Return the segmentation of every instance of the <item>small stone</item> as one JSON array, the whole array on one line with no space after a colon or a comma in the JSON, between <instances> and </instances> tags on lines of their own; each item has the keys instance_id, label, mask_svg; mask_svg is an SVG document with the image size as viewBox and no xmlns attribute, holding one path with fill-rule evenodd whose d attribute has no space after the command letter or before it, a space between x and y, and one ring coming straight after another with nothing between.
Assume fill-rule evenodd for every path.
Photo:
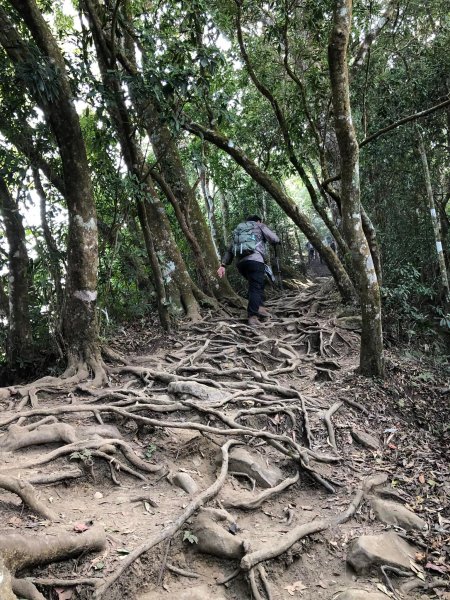
<instances>
[{"instance_id":1,"label":"small stone","mask_svg":"<svg viewBox=\"0 0 450 600\"><path fill-rule=\"evenodd\" d=\"M261 456L252 454L243 448L234 448L229 455L229 472L242 473L248 475L251 479L255 480L257 484L264 488L268 488L275 487L283 480L284 476L281 470L275 466L267 467Z\"/></svg>"},{"instance_id":2,"label":"small stone","mask_svg":"<svg viewBox=\"0 0 450 600\"><path fill-rule=\"evenodd\" d=\"M172 477L171 482L179 487L189 494L195 494L198 490L198 485L190 475L182 472L178 472Z\"/></svg>"},{"instance_id":3,"label":"small stone","mask_svg":"<svg viewBox=\"0 0 450 600\"><path fill-rule=\"evenodd\" d=\"M103 494L100 492L95 492L94 497L95 499L99 499L103 498Z\"/></svg>"},{"instance_id":4,"label":"small stone","mask_svg":"<svg viewBox=\"0 0 450 600\"><path fill-rule=\"evenodd\" d=\"M380 592L370 592L363 589L350 588L343 591L336 596L334 596L335 600L387 600L387 596Z\"/></svg>"},{"instance_id":5,"label":"small stone","mask_svg":"<svg viewBox=\"0 0 450 600\"><path fill-rule=\"evenodd\" d=\"M410 569L410 560L414 558L416 550L399 536L393 532L390 532L379 535L367 535L361 536L352 542L347 555L347 561L354 569L358 574L380 565L387 565L407 570Z\"/></svg>"},{"instance_id":6,"label":"small stone","mask_svg":"<svg viewBox=\"0 0 450 600\"><path fill-rule=\"evenodd\" d=\"M379 439L372 435L360 430L354 428L351 432L353 439L358 443L373 450L377 450L380 445Z\"/></svg>"},{"instance_id":7,"label":"small stone","mask_svg":"<svg viewBox=\"0 0 450 600\"><path fill-rule=\"evenodd\" d=\"M413 529L423 531L427 528L427 522L401 504L391 501L384 500L374 496L370 496L370 503L378 519L386 524L398 526L406 530L410 530Z\"/></svg>"}]
</instances>

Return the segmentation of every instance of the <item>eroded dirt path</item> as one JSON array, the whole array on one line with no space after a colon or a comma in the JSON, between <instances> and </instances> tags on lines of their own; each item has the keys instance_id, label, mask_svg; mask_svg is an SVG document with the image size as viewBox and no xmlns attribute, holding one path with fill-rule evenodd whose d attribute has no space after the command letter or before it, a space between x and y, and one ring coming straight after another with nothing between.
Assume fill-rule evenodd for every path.
<instances>
[{"instance_id":1,"label":"eroded dirt path","mask_svg":"<svg viewBox=\"0 0 450 600\"><path fill-rule=\"evenodd\" d=\"M443 369L426 366L416 359L390 356L386 382L370 382L354 375L358 354L358 318L344 315L326 279L268 302L273 317L257 329L250 329L243 320L211 317L199 324L182 329L149 355L131 353L116 343L127 364L110 366L110 388L96 391L84 385L60 395L38 388L22 400L4 395L1 416L0 512L3 525L0 550L10 571L33 578L40 599L160 599L305 599L448 598L449 507L448 418L448 382L443 381ZM38 558L21 563L7 557L16 533L26 536L23 540L60 542L67 557L70 544L77 546L69 559L41 566L42 556L55 560L44 548ZM24 496L24 480L34 486ZM364 535L389 536L368 540Z\"/></svg>"}]
</instances>

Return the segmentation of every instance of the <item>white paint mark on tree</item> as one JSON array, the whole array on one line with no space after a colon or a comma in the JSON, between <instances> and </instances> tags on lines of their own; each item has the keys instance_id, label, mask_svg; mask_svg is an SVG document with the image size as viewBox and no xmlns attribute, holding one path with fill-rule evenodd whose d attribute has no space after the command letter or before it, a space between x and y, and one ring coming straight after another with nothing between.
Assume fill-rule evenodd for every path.
<instances>
[{"instance_id":1,"label":"white paint mark on tree","mask_svg":"<svg viewBox=\"0 0 450 600\"><path fill-rule=\"evenodd\" d=\"M436 248L438 253L442 253L443 251L442 243L439 241L437 241L436 244Z\"/></svg>"},{"instance_id":2,"label":"white paint mark on tree","mask_svg":"<svg viewBox=\"0 0 450 600\"><path fill-rule=\"evenodd\" d=\"M95 219L92 216L86 223L80 215L75 215L74 220L77 225L82 228L86 230L90 230L95 231L97 230L97 227Z\"/></svg>"},{"instance_id":3,"label":"white paint mark on tree","mask_svg":"<svg viewBox=\"0 0 450 600\"><path fill-rule=\"evenodd\" d=\"M436 218L436 212L435 208L431 208L430 211L431 216L432 218Z\"/></svg>"},{"instance_id":4,"label":"white paint mark on tree","mask_svg":"<svg viewBox=\"0 0 450 600\"><path fill-rule=\"evenodd\" d=\"M89 302L87 303L94 302L97 298L97 293L96 291L84 290L78 290L74 292L74 296L84 302Z\"/></svg>"},{"instance_id":5,"label":"white paint mark on tree","mask_svg":"<svg viewBox=\"0 0 450 600\"><path fill-rule=\"evenodd\" d=\"M171 274L176 270L176 266L174 262L170 261L166 264L165 264L162 270L162 274L164 279L164 281L167 285L172 279Z\"/></svg>"}]
</instances>

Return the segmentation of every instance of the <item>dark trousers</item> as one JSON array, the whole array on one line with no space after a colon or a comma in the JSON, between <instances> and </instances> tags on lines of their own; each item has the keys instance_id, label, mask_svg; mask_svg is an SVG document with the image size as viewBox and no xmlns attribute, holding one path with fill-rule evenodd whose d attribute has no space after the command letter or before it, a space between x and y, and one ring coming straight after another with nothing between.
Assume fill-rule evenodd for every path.
<instances>
[{"instance_id":1,"label":"dark trousers","mask_svg":"<svg viewBox=\"0 0 450 600\"><path fill-rule=\"evenodd\" d=\"M264 263L251 260L237 263L237 268L239 272L248 282L248 316L258 315L258 308L264 304L264 300L265 270Z\"/></svg>"}]
</instances>

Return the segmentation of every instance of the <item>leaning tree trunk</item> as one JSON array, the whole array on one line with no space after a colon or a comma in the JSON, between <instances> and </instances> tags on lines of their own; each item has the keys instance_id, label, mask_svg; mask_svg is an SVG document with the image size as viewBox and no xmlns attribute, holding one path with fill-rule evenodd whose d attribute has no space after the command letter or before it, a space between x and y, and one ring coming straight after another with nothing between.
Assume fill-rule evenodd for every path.
<instances>
[{"instance_id":1,"label":"leaning tree trunk","mask_svg":"<svg viewBox=\"0 0 450 600\"><path fill-rule=\"evenodd\" d=\"M31 360L33 355L33 346L32 331L29 313L28 275L28 264L29 260L27 254L25 230L22 223L22 217L4 179L0 176L0 210L3 218L9 249L8 255L9 269L9 321L7 351L7 363L10 368L16 368L21 362Z\"/></svg>"},{"instance_id":2,"label":"leaning tree trunk","mask_svg":"<svg viewBox=\"0 0 450 600\"><path fill-rule=\"evenodd\" d=\"M158 167L165 181L177 200L184 216L184 220L193 235L187 238L194 258L202 289L207 293L213 295L218 299L231 299L239 303L238 297L228 282L227 278L218 278L216 272L220 260L213 240L211 231L199 205L195 192L190 184L179 153L175 139L167 126L163 123L161 115L156 102L130 86L134 102L143 122L150 140L158 162ZM191 242L196 239L196 243Z\"/></svg>"},{"instance_id":3,"label":"leaning tree trunk","mask_svg":"<svg viewBox=\"0 0 450 600\"><path fill-rule=\"evenodd\" d=\"M422 134L417 128L418 138L418 148L422 163L426 189L427 201L434 233L435 242L435 246L437 254L441 283L445 306L450 302L450 297L449 282L443 248L439 214L436 210L426 150Z\"/></svg>"},{"instance_id":4,"label":"leaning tree trunk","mask_svg":"<svg viewBox=\"0 0 450 600\"><path fill-rule=\"evenodd\" d=\"M330 270L335 280L340 293L344 301L351 301L354 297L354 290L352 282L338 257L322 240L320 233L291 197L287 195L275 179L269 174L263 170L229 139L215 130L209 129L197 123L186 121L184 125L185 129L199 137L205 139L231 156L261 187L267 191L310 241L322 256Z\"/></svg>"},{"instance_id":5,"label":"leaning tree trunk","mask_svg":"<svg viewBox=\"0 0 450 600\"><path fill-rule=\"evenodd\" d=\"M98 249L96 215L86 151L69 79L66 70L64 58L49 27L34 0L11 0L12 5L20 16L31 33L38 50L24 43L15 30L4 11L0 9L0 42L17 69L20 82L20 66L43 60L51 71L54 88L53 93L39 93L33 87L29 90L42 111L55 136L61 157L65 194L68 211L67 269L65 302L62 331L66 346L68 365L64 377L85 378L91 369L95 374L94 383L99 384L105 380L105 372L101 361L96 310L97 286Z\"/></svg>"},{"instance_id":6,"label":"leaning tree trunk","mask_svg":"<svg viewBox=\"0 0 450 600\"><path fill-rule=\"evenodd\" d=\"M380 290L369 246L362 226L359 173L359 150L351 115L347 58L347 51L352 19L352 0L336 0L334 4L333 21L328 50L330 76L336 133L340 154L341 176L341 207L344 234L352 255L352 261L358 281L362 320L362 327L360 361L360 372L368 376L383 376L384 369Z\"/></svg>"}]
</instances>

